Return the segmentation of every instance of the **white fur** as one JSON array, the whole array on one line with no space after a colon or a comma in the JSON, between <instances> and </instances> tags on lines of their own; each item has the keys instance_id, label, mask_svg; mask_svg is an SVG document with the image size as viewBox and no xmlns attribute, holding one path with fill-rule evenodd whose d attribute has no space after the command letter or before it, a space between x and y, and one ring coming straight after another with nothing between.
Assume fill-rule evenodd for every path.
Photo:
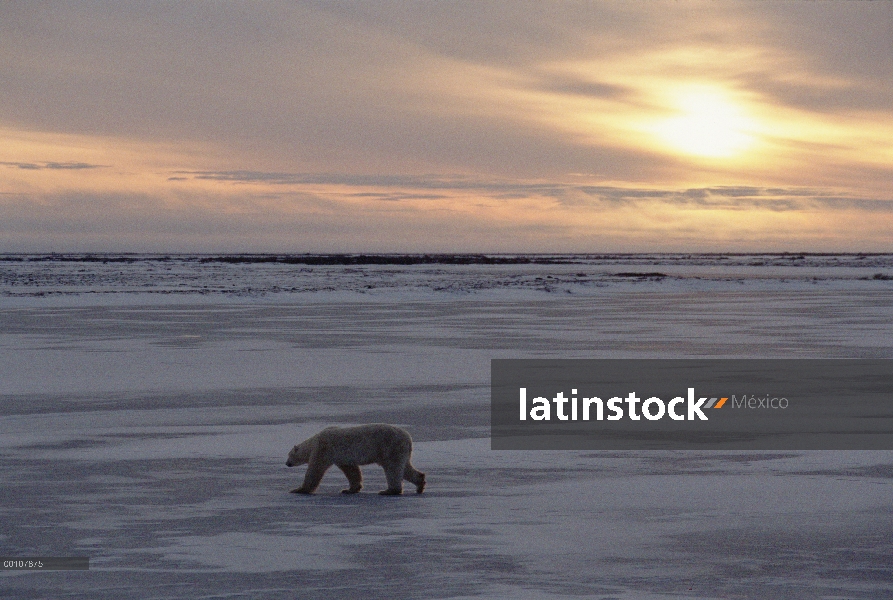
<instances>
[{"instance_id":1,"label":"white fur","mask_svg":"<svg viewBox=\"0 0 893 600\"><path fill-rule=\"evenodd\" d=\"M361 426L344 428L330 427L295 446L288 455L286 465L290 467L303 464L309 464L302 486L290 491L294 493L311 494L316 490L326 470L334 464L344 472L351 486L341 493L358 493L362 488L362 475L359 466L375 463L383 467L389 488L379 493L387 495L401 494L404 479L416 485L416 493L422 493L425 486L425 474L418 471L411 465L412 439L408 432L401 428L385 424L370 424Z\"/></svg>"}]
</instances>

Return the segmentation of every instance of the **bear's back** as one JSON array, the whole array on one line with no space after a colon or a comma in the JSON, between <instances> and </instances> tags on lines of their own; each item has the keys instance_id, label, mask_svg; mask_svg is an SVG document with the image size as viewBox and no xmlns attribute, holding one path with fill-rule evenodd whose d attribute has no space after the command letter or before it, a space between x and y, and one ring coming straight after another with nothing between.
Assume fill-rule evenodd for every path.
<instances>
[{"instance_id":1,"label":"bear's back","mask_svg":"<svg viewBox=\"0 0 893 600\"><path fill-rule=\"evenodd\" d=\"M345 464L362 465L374 463L386 463L407 458L412 450L411 436L403 429L392 425L377 423L345 428L334 427L326 428L318 434L320 441L326 445L331 461L336 464Z\"/></svg>"}]
</instances>

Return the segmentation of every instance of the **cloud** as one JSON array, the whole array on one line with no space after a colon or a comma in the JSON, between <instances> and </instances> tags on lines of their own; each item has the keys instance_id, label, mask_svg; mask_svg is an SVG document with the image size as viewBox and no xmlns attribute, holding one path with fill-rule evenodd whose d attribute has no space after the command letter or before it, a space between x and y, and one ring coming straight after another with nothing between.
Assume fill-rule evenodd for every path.
<instances>
[{"instance_id":1,"label":"cloud","mask_svg":"<svg viewBox=\"0 0 893 600\"><path fill-rule=\"evenodd\" d=\"M82 162L50 162L38 163L10 162L0 161L0 165L26 170L80 170L102 168L108 165L102 165L90 164Z\"/></svg>"},{"instance_id":2,"label":"cloud","mask_svg":"<svg viewBox=\"0 0 893 600\"><path fill-rule=\"evenodd\" d=\"M527 184L508 181L489 181L458 175L376 175L341 173L295 173L234 170L232 171L178 171L176 175L188 175L197 180L205 180L244 183L254 183L258 182L281 185L318 184L358 187L406 187L426 189L473 190L553 190L556 186L549 184Z\"/></svg>"},{"instance_id":3,"label":"cloud","mask_svg":"<svg viewBox=\"0 0 893 600\"><path fill-rule=\"evenodd\" d=\"M524 182L516 180L489 180L447 175L409 176L266 172L236 170L221 172L177 172L182 176L203 180L251 184L262 183L301 189L306 186L336 186L340 191L331 191L334 196L341 194L348 197L394 201L413 200L448 200L471 192L480 197L507 201L549 197L564 206L599 205L646 207L657 203L690 208L737 210L762 209L774 211L851 210L875 212L893 212L893 200L841 195L838 190L803 187L715 186L688 188L653 188L601 185L583 185L564 182ZM425 189L445 192L437 194L423 193ZM349 191L352 187L375 191Z\"/></svg>"},{"instance_id":4,"label":"cloud","mask_svg":"<svg viewBox=\"0 0 893 600\"><path fill-rule=\"evenodd\" d=\"M541 74L539 81L535 81L531 87L537 88L547 92L564 95L572 95L592 99L605 99L617 101L630 100L635 97L636 91L629 86L572 76L568 74L550 73Z\"/></svg>"},{"instance_id":5,"label":"cloud","mask_svg":"<svg viewBox=\"0 0 893 600\"><path fill-rule=\"evenodd\" d=\"M765 209L776 212L799 211L814 211L818 209L847 211L888 212L893 213L893 199L877 199L840 196L835 191L805 188L762 188L750 186L726 186L684 189L680 190L641 190L621 188L587 186L581 190L594 197L613 203L623 203L641 205L643 201L664 203L694 208L733 210Z\"/></svg>"},{"instance_id":6,"label":"cloud","mask_svg":"<svg viewBox=\"0 0 893 600\"><path fill-rule=\"evenodd\" d=\"M656 75L684 70L686 77L709 74L733 80L747 90L799 108L838 111L852 105L890 112L893 100L885 63L878 55L890 54L878 23L878 9L860 5L837 9L822 7L781 9L773 3L592 3L484 2L423 4L394 1L345 5L326 3L187 3L153 11L134 1L100 7L84 3L49 8L30 4L3 7L8 18L0 18L0 40L9 59L0 64L0 77L7 82L0 98L0 121L20 128L158 141L210 143L239 159L253 158L266 167L385 171L454 170L531 177L573 171L603 172L618 180L658 176L675 161L607 134L618 116L599 117L605 106L628 109L643 101L641 87ZM832 12L846 24L845 32L817 27L831 20L813 15ZM821 46L819 35L849 58L843 62ZM864 98L866 105L845 104L847 93ZM862 68L855 56L865 57L881 70ZM838 81L833 90L823 81Z\"/></svg>"},{"instance_id":7,"label":"cloud","mask_svg":"<svg viewBox=\"0 0 893 600\"><path fill-rule=\"evenodd\" d=\"M269 193L267 184L217 190L178 188L176 199L149 194L68 192L37 195L0 196L0 251L103 250L163 251L456 252L487 252L698 251L812 250L819 251L850 249L881 251L889 247L889 230L893 223L893 202L835 195L832 190L740 186L656 189L574 185L462 180L462 189L445 188L446 177L428 182L440 191L416 191L395 184L372 191L362 185L279 186L279 193Z\"/></svg>"}]
</instances>

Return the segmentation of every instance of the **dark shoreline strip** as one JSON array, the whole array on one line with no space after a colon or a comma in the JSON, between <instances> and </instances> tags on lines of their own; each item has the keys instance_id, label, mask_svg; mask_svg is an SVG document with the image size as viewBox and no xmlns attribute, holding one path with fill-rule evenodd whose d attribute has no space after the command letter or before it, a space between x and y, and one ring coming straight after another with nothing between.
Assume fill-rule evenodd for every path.
<instances>
[{"instance_id":1,"label":"dark shoreline strip","mask_svg":"<svg viewBox=\"0 0 893 600\"><path fill-rule=\"evenodd\" d=\"M779 260L795 266L808 257L817 257L865 259L871 257L892 256L886 253L654 253L560 254L504 254L498 253L484 254L434 253L419 254L375 253L338 253L322 254L300 253L249 253L215 254L187 253L180 254L122 253L0 253L0 262L114 263L172 262L238 264L283 264L317 266L384 265L508 265L534 264L547 265L578 264L602 261L648 261L654 264L675 263L701 260L724 261L736 258ZM617 273L622 277L644 276L655 277L663 275L659 273ZM763 263L752 263L757 267Z\"/></svg>"}]
</instances>

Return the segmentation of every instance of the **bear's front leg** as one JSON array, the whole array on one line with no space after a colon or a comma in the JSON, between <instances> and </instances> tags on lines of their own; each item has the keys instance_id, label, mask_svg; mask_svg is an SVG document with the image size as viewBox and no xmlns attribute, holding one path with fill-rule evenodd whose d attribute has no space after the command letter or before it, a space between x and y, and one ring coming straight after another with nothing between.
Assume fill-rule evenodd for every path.
<instances>
[{"instance_id":1,"label":"bear's front leg","mask_svg":"<svg viewBox=\"0 0 893 600\"><path fill-rule=\"evenodd\" d=\"M306 494L312 494L318 487L324 474L330 465L327 465L316 463L311 458L302 486L291 491L291 493Z\"/></svg>"},{"instance_id":2,"label":"bear's front leg","mask_svg":"<svg viewBox=\"0 0 893 600\"><path fill-rule=\"evenodd\" d=\"M362 474L360 468L355 465L337 465L340 470L344 473L348 480L349 484L349 488L341 491L344 494L355 494L361 491L362 487Z\"/></svg>"}]
</instances>

